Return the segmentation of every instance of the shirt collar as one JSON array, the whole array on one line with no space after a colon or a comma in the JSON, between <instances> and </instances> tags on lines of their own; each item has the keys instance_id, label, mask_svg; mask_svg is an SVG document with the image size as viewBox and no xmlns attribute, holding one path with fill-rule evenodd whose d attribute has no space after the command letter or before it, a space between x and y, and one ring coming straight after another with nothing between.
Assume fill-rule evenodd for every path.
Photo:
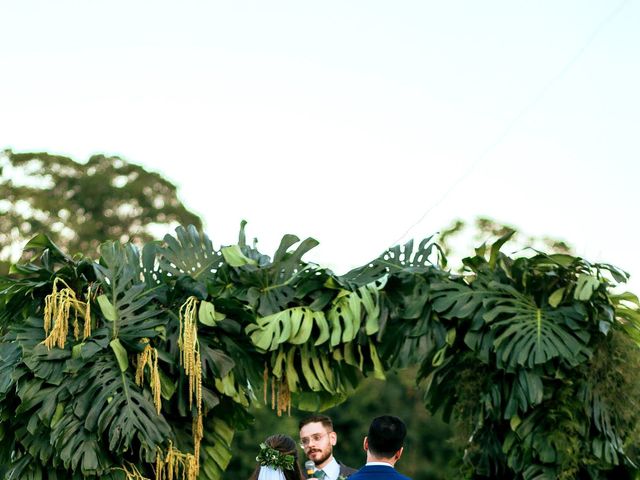
<instances>
[{"instance_id":1,"label":"shirt collar","mask_svg":"<svg viewBox=\"0 0 640 480\"><path fill-rule=\"evenodd\" d=\"M326 473L330 480L337 480L340 473L340 466L334 457L332 457L331 461L321 469Z\"/></svg>"},{"instance_id":2,"label":"shirt collar","mask_svg":"<svg viewBox=\"0 0 640 480\"><path fill-rule=\"evenodd\" d=\"M389 467L394 468L390 463L378 461L374 461L372 462L368 462L367 461L366 466L385 466Z\"/></svg>"}]
</instances>

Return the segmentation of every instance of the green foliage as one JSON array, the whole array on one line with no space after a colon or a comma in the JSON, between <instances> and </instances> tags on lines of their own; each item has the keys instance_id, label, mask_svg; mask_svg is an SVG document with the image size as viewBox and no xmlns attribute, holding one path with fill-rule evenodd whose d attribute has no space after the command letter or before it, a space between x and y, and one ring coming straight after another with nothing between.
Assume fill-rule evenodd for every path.
<instances>
[{"instance_id":1,"label":"green foliage","mask_svg":"<svg viewBox=\"0 0 640 480\"><path fill-rule=\"evenodd\" d=\"M461 475L467 478L621 478L637 471L633 458L639 424L637 405L640 311L636 296L612 293L611 287L627 278L623 271L564 254L549 255L533 251L529 257L510 258L500 251L512 232L463 261L466 269L460 276L444 270L445 260L431 239L396 247L342 277L301 258L318 242L286 234L272 259L246 244L242 225L238 244L217 249L195 227L179 228L161 243L148 243L141 252L131 244L103 243L99 261L69 257L42 235L27 245L36 253L31 262L15 266L13 276L0 280L0 461L4 478L29 478L49 469L69 478L118 477L135 467L144 477L152 477L157 454L175 448L184 453L199 452L200 478L218 480L230 461L232 435L251 421L247 409L258 400L269 402L280 414L292 408L311 412L331 408L352 395L365 377L383 379L389 371L417 365L426 407L458 422L465 451ZM52 292L56 279L62 279L78 300L71 305L64 347L46 348L44 321L52 313L45 299ZM85 336L74 331L75 314L88 319L92 331ZM202 388L189 365L201 368ZM144 354L156 359L139 367ZM347 443L359 449L360 438Z\"/></svg>"},{"instance_id":2,"label":"green foliage","mask_svg":"<svg viewBox=\"0 0 640 480\"><path fill-rule=\"evenodd\" d=\"M453 322L456 333L454 343L444 346L445 355L433 354L422 362L420 376L425 379L427 405L456 417L468 426L465 432L471 439L465 456L472 478L608 478L609 473L624 468L634 472L636 467L625 449L625 442L632 442L633 434L627 427L638 424L639 409L628 397L638 389L637 365L640 355L637 344L627 336L626 331L638 329L632 315L615 316L620 309L615 295L610 295L611 278L624 279L624 273L608 265L593 265L572 256L537 254L529 258L512 259L498 252L480 249L475 257L465 259L468 275L434 284L434 308L442 322ZM611 351L622 339L627 342L624 350ZM606 386L612 375L616 385ZM623 419L620 411L626 411L630 417ZM604 397L602 389L614 393ZM615 360L622 355L625 361Z\"/></svg>"}]
</instances>

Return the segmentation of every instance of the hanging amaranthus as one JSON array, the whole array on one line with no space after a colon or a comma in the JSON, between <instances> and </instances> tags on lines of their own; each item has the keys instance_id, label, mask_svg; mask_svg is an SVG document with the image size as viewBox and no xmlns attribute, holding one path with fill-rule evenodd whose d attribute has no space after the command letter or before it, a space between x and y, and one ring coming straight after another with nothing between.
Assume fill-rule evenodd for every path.
<instances>
[{"instance_id":1,"label":"hanging amaranthus","mask_svg":"<svg viewBox=\"0 0 640 480\"><path fill-rule=\"evenodd\" d=\"M189 405L192 406L193 393L201 389L201 368L198 339L197 338L197 297L189 297L185 303L181 306L179 314L180 324L180 330L178 344L181 351L180 363L183 365L185 372L189 380ZM201 397L197 398L197 402L200 403Z\"/></svg>"},{"instance_id":2,"label":"hanging amaranthus","mask_svg":"<svg viewBox=\"0 0 640 480\"><path fill-rule=\"evenodd\" d=\"M137 385L141 386L144 380L144 370L146 365L149 364L150 376L150 384L157 413L160 414L161 408L161 387L158 364L158 355L157 350L150 345L148 339L143 339L147 344L142 352L138 354L135 381Z\"/></svg>"},{"instance_id":3,"label":"hanging amaranthus","mask_svg":"<svg viewBox=\"0 0 640 480\"><path fill-rule=\"evenodd\" d=\"M267 400L267 394L269 378L269 372L268 365L265 361L265 365L263 373L263 400L265 405L268 405Z\"/></svg>"},{"instance_id":4,"label":"hanging amaranthus","mask_svg":"<svg viewBox=\"0 0 640 480\"><path fill-rule=\"evenodd\" d=\"M288 383L285 376L278 380L278 388L276 410L278 416L281 416L285 411L289 416L291 412L291 396Z\"/></svg>"},{"instance_id":5,"label":"hanging amaranthus","mask_svg":"<svg viewBox=\"0 0 640 480\"><path fill-rule=\"evenodd\" d=\"M276 411L277 415L280 416L285 412L290 415L291 407L291 395L288 383L285 375L283 373L279 379L276 375L270 376L268 365L265 361L265 367L263 373L263 394L264 404L268 405L267 399L269 384L269 380L271 377L271 408Z\"/></svg>"},{"instance_id":6,"label":"hanging amaranthus","mask_svg":"<svg viewBox=\"0 0 640 480\"><path fill-rule=\"evenodd\" d=\"M193 419L192 428L194 443L194 453L195 463L197 471L199 471L199 466L200 452L201 442L204 435L203 424L203 416L200 411L197 416Z\"/></svg>"},{"instance_id":7,"label":"hanging amaranthus","mask_svg":"<svg viewBox=\"0 0 640 480\"><path fill-rule=\"evenodd\" d=\"M72 307L74 312L74 320L73 325L74 337L77 341L80 336L80 330L78 322L78 315L84 315L84 338L90 336L91 332L90 299L90 290L87 295L87 303L83 302L77 299L75 292L71 289L65 281L60 278L54 278L52 293L45 297L44 319L44 327L46 338L43 342L49 350L54 346L64 348L69 328L68 323ZM58 283L61 282L65 286L60 290L58 290Z\"/></svg>"},{"instance_id":8,"label":"hanging amaranthus","mask_svg":"<svg viewBox=\"0 0 640 480\"><path fill-rule=\"evenodd\" d=\"M91 283L88 287L86 297L84 321L83 340L91 336L91 293L92 295L91 288Z\"/></svg>"},{"instance_id":9,"label":"hanging amaranthus","mask_svg":"<svg viewBox=\"0 0 640 480\"><path fill-rule=\"evenodd\" d=\"M178 449L174 448L170 441L166 455L159 449L156 456L156 475L155 480L196 480L198 475L198 462L195 455L182 453Z\"/></svg>"},{"instance_id":10,"label":"hanging amaranthus","mask_svg":"<svg viewBox=\"0 0 640 480\"><path fill-rule=\"evenodd\" d=\"M196 408L197 412L194 418L193 427L194 453L195 458L196 474L199 467L199 460L200 444L203 437L202 400L202 365L197 334L197 298L192 296L182 305L179 312L180 328L178 343L181 352L180 361L188 378L189 390L189 406L192 407L194 392L196 399Z\"/></svg>"},{"instance_id":11,"label":"hanging amaranthus","mask_svg":"<svg viewBox=\"0 0 640 480\"><path fill-rule=\"evenodd\" d=\"M130 467L124 466L116 470L122 470L125 474L127 480L151 480L143 476L133 463L128 465Z\"/></svg>"}]
</instances>

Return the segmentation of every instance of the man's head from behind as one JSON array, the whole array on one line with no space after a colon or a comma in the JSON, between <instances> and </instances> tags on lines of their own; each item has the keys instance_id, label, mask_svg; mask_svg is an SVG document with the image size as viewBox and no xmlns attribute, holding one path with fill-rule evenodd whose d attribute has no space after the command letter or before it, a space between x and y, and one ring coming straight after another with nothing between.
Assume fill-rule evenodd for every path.
<instances>
[{"instance_id":1,"label":"man's head from behind","mask_svg":"<svg viewBox=\"0 0 640 480\"><path fill-rule=\"evenodd\" d=\"M332 421L328 416L322 415L313 415L302 420L299 424L301 445L306 455L318 468L322 468L331 461L333 449L337 440L337 436L333 429L333 425Z\"/></svg>"},{"instance_id":2,"label":"man's head from behind","mask_svg":"<svg viewBox=\"0 0 640 480\"><path fill-rule=\"evenodd\" d=\"M368 453L368 461L383 460L392 461L394 464L399 458L402 453L403 445L406 434L406 426L400 418L388 415L375 417L369 428L368 434L364 442L364 446Z\"/></svg>"}]
</instances>

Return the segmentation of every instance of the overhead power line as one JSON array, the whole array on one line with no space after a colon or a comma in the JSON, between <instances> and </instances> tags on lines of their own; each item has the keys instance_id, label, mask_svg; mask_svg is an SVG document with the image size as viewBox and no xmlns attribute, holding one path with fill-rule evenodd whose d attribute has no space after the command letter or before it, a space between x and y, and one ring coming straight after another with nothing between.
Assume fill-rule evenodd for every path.
<instances>
[{"instance_id":1,"label":"overhead power line","mask_svg":"<svg viewBox=\"0 0 640 480\"><path fill-rule=\"evenodd\" d=\"M405 230L403 234L393 241L391 245L395 245L401 240L427 217L427 215L442 203L458 186L462 182L469 177L480 164L509 134L517 123L531 110L534 108L545 95L557 82L563 78L566 74L586 51L604 27L616 17L626 6L632 0L623 0L596 26L577 51L551 79L544 85L540 89L532 98L507 124L503 130L494 141L484 148L476 158L470 165L467 170L456 179L452 183L436 202L427 208L418 219Z\"/></svg>"}]
</instances>

